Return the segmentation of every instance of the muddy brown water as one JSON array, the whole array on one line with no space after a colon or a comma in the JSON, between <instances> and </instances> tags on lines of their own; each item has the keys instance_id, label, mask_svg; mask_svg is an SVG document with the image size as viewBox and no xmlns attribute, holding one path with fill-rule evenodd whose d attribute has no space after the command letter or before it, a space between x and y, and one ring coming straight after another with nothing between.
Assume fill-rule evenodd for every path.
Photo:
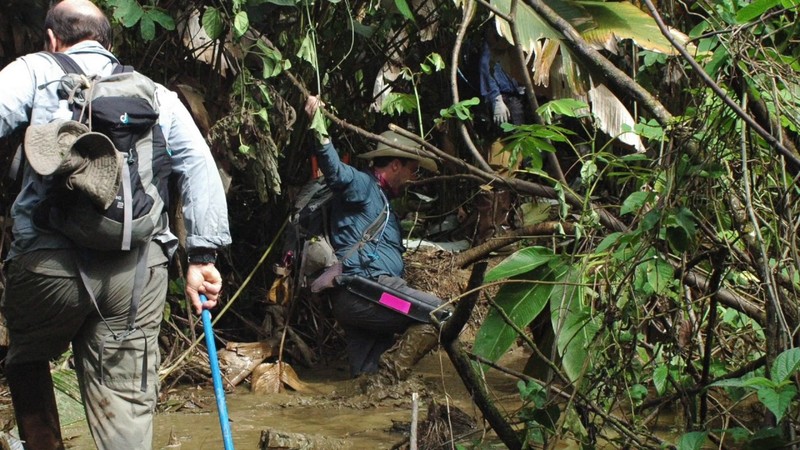
<instances>
[{"instance_id":1,"label":"muddy brown water","mask_svg":"<svg viewBox=\"0 0 800 450\"><path fill-rule=\"evenodd\" d=\"M492 437L491 430L484 430L479 411L474 405L444 352L440 351L424 358L417 367L411 381L396 392L375 392L365 395L355 382L347 377L342 364L311 369L296 367L300 379L316 392L284 392L277 394L252 394L245 382L225 395L235 449L258 449L262 431L268 429L289 433L301 433L316 438L331 439L344 444L343 449L389 449L408 438L395 424L408 424L411 420L412 403L410 394L419 390L419 420L426 418L427 402L432 399L440 405L453 405L477 421L477 426L469 440L483 442L482 449L505 448ZM221 450L223 445L212 385L209 380L208 386L184 387L179 397L190 399L176 412L159 413L155 418L154 449ZM519 398L514 378L493 372L491 384L498 401L512 408ZM68 449L95 449L84 420L63 428L65 443ZM515 362L524 363L525 356L518 350L505 357Z\"/></svg>"},{"instance_id":2,"label":"muddy brown water","mask_svg":"<svg viewBox=\"0 0 800 450\"><path fill-rule=\"evenodd\" d=\"M300 379L314 391L303 392L287 391L275 394L251 394L248 383L242 383L232 392L225 393L235 449L258 450L263 430L302 435L325 445L313 445L302 448L315 450L348 449L382 450L406 442L412 407L411 395L416 391L419 395L419 421L426 419L428 402L433 399L438 405L455 407L475 420L477 426L458 442L468 449L492 450L505 448L481 419L480 411L472 402L461 381L444 352L440 351L427 356L418 364L410 381L402 384L395 390L363 391L354 380L347 378L344 362L312 368L295 367ZM223 445L211 379L203 386L183 386L169 396L167 412L160 412L155 416L153 450L222 450ZM485 376L496 405L511 415L520 405L516 379L492 369ZM62 428L66 448L78 450L96 449L84 420ZM675 443L681 434L682 422L678 414L665 413L655 425L658 434L669 442ZM519 371L529 356L520 347L501 357L500 364ZM7 424L13 413L9 400L0 409L0 421ZM555 444L556 450L576 450L580 447L573 440Z\"/></svg>"}]
</instances>

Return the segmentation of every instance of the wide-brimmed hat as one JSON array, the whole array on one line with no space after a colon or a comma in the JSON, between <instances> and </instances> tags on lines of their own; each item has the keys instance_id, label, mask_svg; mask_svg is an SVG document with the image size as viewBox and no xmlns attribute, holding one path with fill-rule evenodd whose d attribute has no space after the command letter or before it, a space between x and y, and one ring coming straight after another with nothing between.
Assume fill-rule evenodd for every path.
<instances>
[{"instance_id":1,"label":"wide-brimmed hat","mask_svg":"<svg viewBox=\"0 0 800 450\"><path fill-rule=\"evenodd\" d=\"M121 173L122 156L108 137L101 133L91 132L87 126L79 122L70 120L57 120L46 124L29 126L26 132L24 143L26 157L34 171L43 176L68 174L66 185L71 189L77 189L84 193L99 207L106 209L112 204L119 188Z\"/></svg>"},{"instance_id":2,"label":"wide-brimmed hat","mask_svg":"<svg viewBox=\"0 0 800 450\"><path fill-rule=\"evenodd\" d=\"M421 167L431 172L438 173L437 164L421 147L418 143L393 131L384 131L380 136L397 145L414 149L412 152L393 147L380 141L375 150L357 155L357 157L365 159L371 159L381 157L404 158L418 161Z\"/></svg>"}]
</instances>

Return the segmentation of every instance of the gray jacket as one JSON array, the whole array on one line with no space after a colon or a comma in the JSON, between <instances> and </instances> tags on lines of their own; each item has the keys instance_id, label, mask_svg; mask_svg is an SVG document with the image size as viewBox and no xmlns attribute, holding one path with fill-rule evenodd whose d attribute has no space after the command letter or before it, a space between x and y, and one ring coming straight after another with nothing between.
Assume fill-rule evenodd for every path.
<instances>
[{"instance_id":1,"label":"gray jacket","mask_svg":"<svg viewBox=\"0 0 800 450\"><path fill-rule=\"evenodd\" d=\"M218 249L231 243L225 195L216 165L208 147L190 114L173 92L158 84L157 99L160 114L159 120L172 160L172 172L177 176L183 202L183 211L187 232L186 243L187 249L200 248ZM29 54L7 65L0 74L0 136L6 136L21 127L51 122L58 106L57 82L63 75L62 69L50 58L41 54ZM49 177L41 177L25 163L21 189L12 208L14 238L8 258L38 249L53 249L74 247L70 241L58 233L48 232L34 227L31 218L33 208L40 201L52 181ZM85 41L70 48L67 52L88 75L110 75L118 59L96 42ZM164 244L170 256L177 247L177 238L168 228L156 235L155 240Z\"/></svg>"}]
</instances>

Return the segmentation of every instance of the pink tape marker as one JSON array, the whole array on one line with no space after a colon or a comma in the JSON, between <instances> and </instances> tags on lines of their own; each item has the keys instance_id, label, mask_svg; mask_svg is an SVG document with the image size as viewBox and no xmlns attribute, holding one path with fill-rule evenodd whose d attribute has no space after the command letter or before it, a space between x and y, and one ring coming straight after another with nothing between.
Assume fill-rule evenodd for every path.
<instances>
[{"instance_id":1,"label":"pink tape marker","mask_svg":"<svg viewBox=\"0 0 800 450\"><path fill-rule=\"evenodd\" d=\"M379 302L380 303L390 308L403 313L407 315L410 311L411 303L407 301L395 296L385 292L381 296Z\"/></svg>"}]
</instances>

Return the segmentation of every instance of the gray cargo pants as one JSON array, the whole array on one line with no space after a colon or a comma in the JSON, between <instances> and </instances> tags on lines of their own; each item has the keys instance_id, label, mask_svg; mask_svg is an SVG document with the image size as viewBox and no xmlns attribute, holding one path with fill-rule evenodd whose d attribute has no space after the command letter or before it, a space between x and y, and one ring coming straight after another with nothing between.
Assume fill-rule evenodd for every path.
<instances>
[{"instance_id":1,"label":"gray cargo pants","mask_svg":"<svg viewBox=\"0 0 800 450\"><path fill-rule=\"evenodd\" d=\"M7 286L0 306L7 321L11 340L6 365L51 360L58 357L72 345L77 373L88 423L96 444L101 449L152 449L153 428L152 423L158 392L158 370L160 357L157 339L165 302L168 277L166 256L158 244L150 243L147 278L135 322L142 329L121 340L115 340L109 328L119 335L126 331L137 256L137 252L93 252L83 266L98 302L99 312L91 301L80 278L74 252L69 250L42 250L24 254L11 260L7 266ZM142 391L142 371L146 356L146 390ZM102 361L102 383L100 378Z\"/></svg>"}]
</instances>

